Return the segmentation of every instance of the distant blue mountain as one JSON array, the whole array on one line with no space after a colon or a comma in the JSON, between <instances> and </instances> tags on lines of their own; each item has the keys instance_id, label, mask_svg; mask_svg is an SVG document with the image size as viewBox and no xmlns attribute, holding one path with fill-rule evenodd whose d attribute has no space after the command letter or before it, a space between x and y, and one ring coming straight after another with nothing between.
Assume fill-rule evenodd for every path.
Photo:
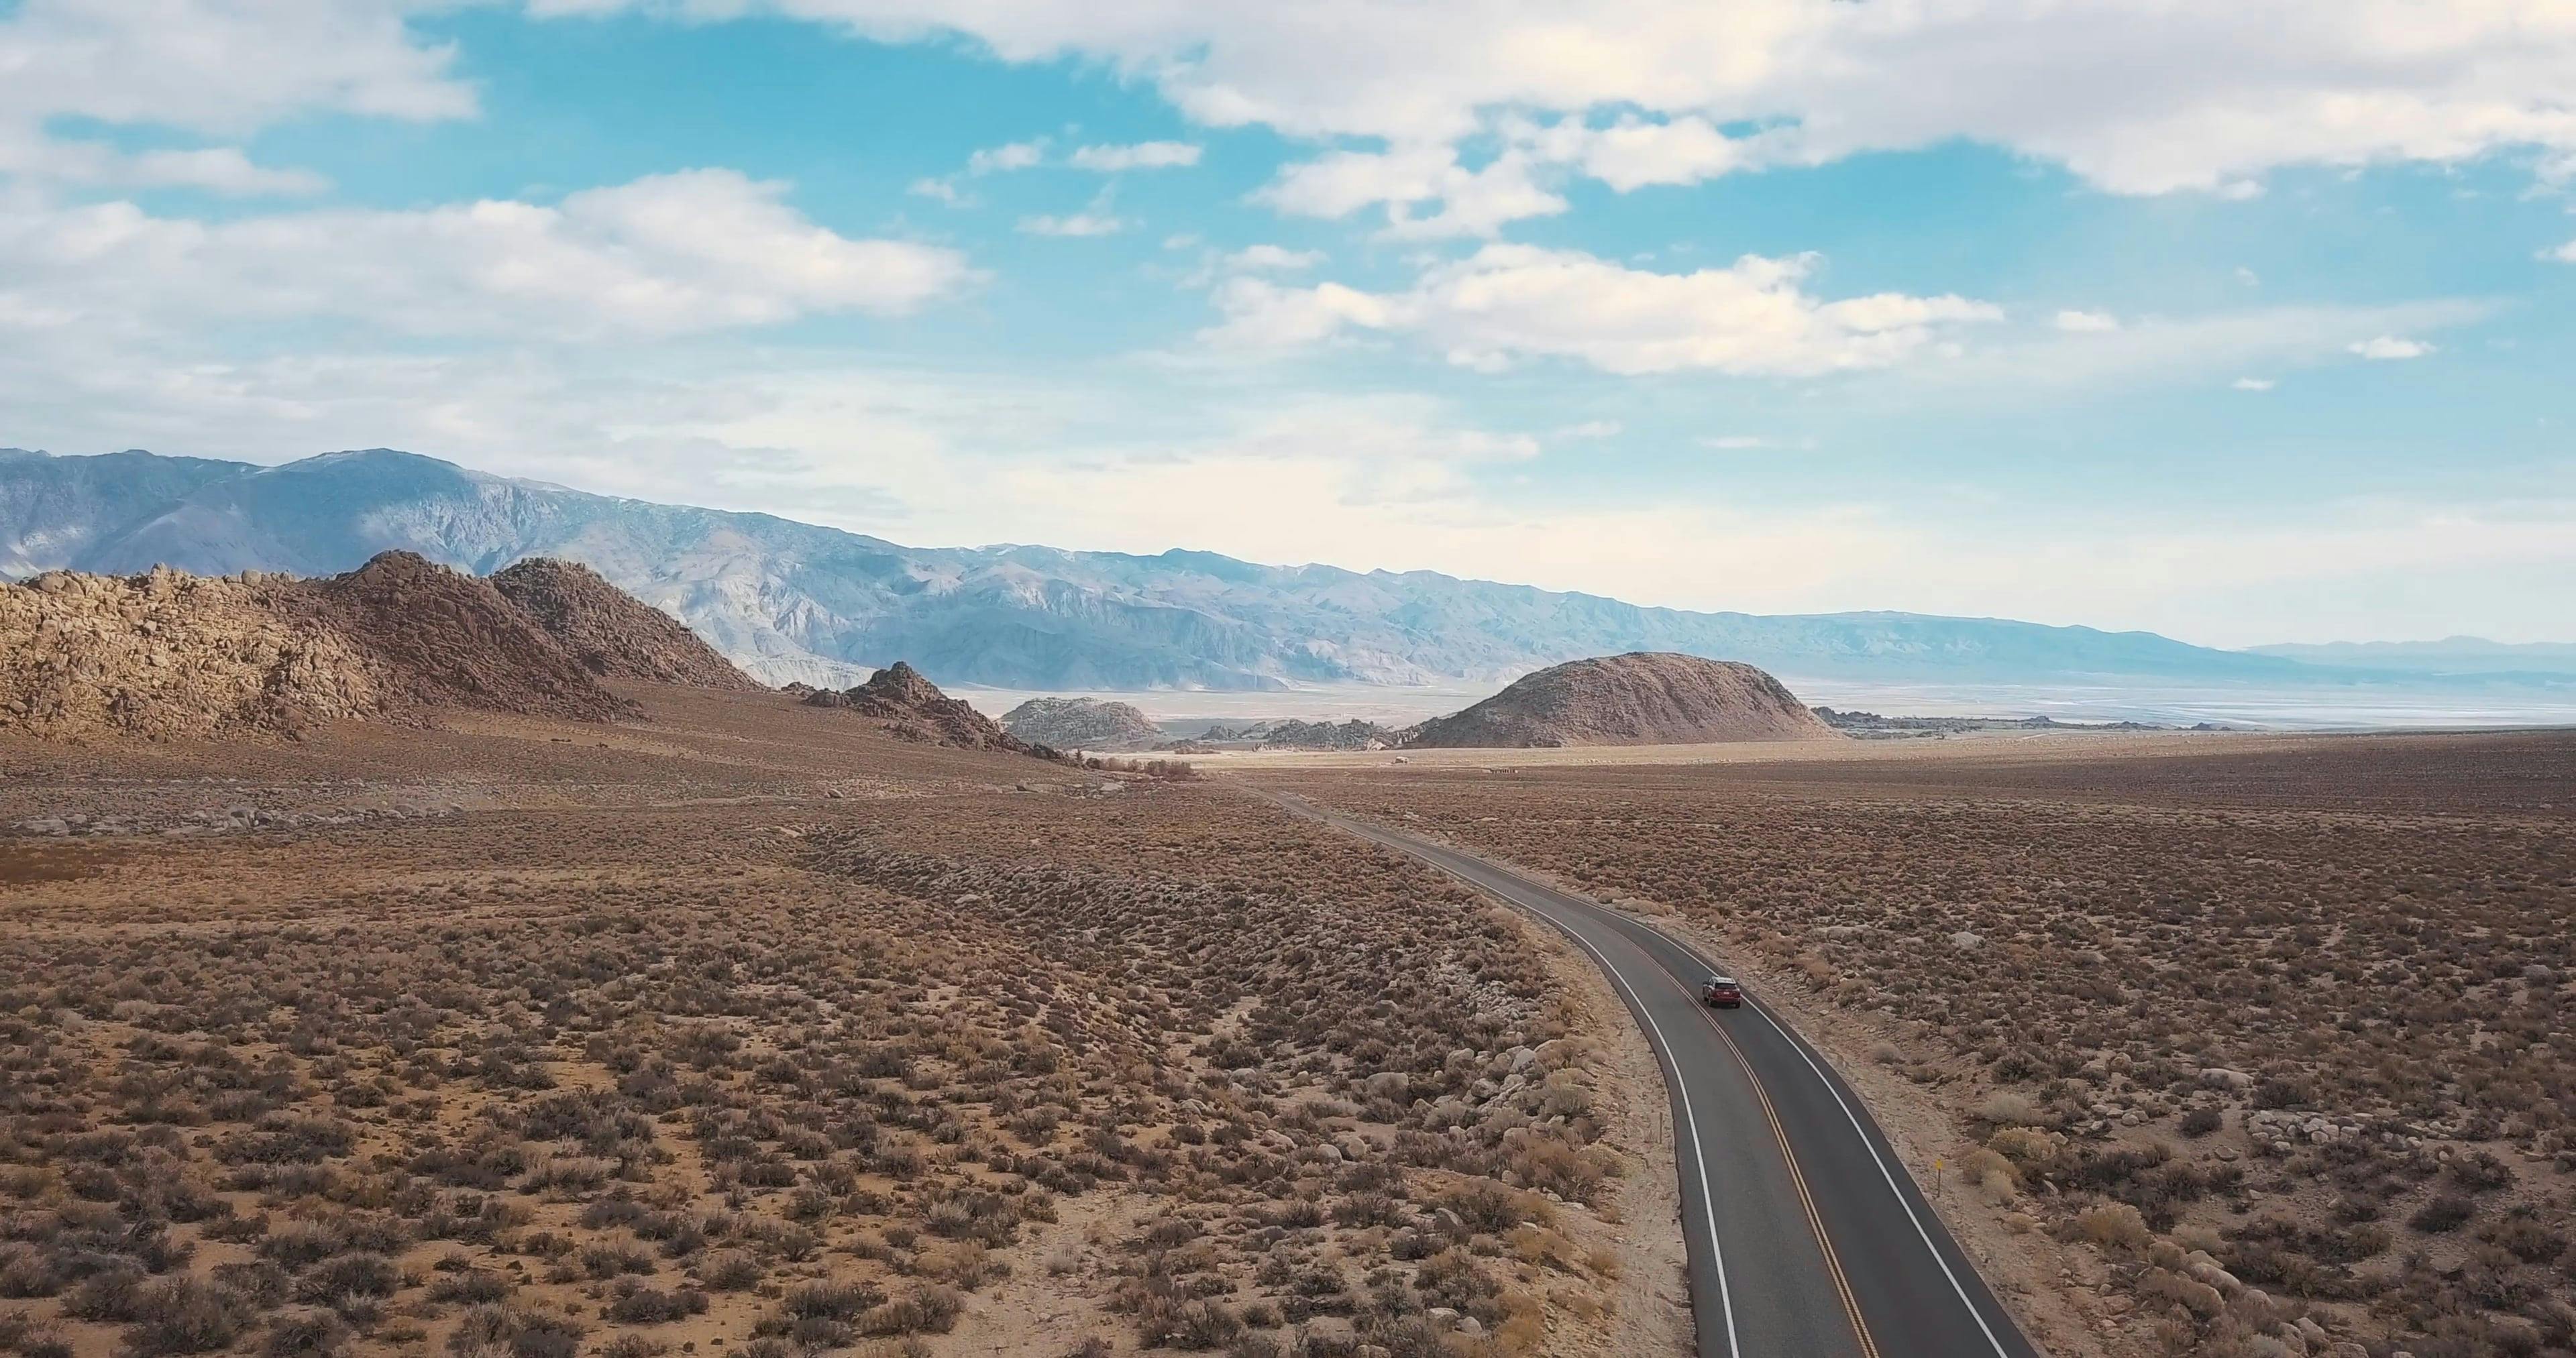
<instances>
[{"instance_id":1,"label":"distant blue mountain","mask_svg":"<svg viewBox=\"0 0 2576 1358\"><path fill-rule=\"evenodd\" d=\"M2202 683L2347 683L2367 672L2189 645L2153 634L1885 612L1771 616L1683 611L1429 573L1267 566L1193 550L1145 556L1024 546L919 548L763 515L647 503L489 475L419 455L376 449L333 453L273 467L130 452L78 458L0 449L0 572L21 576L54 567L128 574L162 563L214 575L247 569L333 574L391 547L485 574L531 554L573 558L685 621L745 668L771 682L847 680L855 672L907 658L939 683L1055 690L1171 688L1262 689L1333 680L1388 684L1499 680L1568 659L1638 650L1668 650L1749 662L1787 677L2007 683L2123 680Z\"/></svg>"},{"instance_id":2,"label":"distant blue mountain","mask_svg":"<svg viewBox=\"0 0 2576 1358\"><path fill-rule=\"evenodd\" d=\"M2250 648L2253 652L2323 666L2444 676L2576 676L2576 643L2501 643L2475 637L2455 636L2440 640L2420 642L2338 642L2315 644L2277 644Z\"/></svg>"}]
</instances>

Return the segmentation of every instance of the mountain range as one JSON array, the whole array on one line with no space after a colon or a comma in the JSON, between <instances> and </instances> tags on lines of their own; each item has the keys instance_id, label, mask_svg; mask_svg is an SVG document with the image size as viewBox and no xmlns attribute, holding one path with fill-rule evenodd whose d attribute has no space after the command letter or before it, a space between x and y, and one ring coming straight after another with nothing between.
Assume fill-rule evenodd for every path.
<instances>
[{"instance_id":1,"label":"mountain range","mask_svg":"<svg viewBox=\"0 0 2576 1358\"><path fill-rule=\"evenodd\" d=\"M533 555L575 560L686 623L760 680L839 686L903 658L940 683L1041 690L1274 689L1333 682L1404 684L1495 682L1570 659L1639 649L1745 661L1784 676L1899 682L2335 683L2421 673L2421 666L2322 666L2309 657L2207 649L2149 633L1888 612L1786 615L1685 611L1438 574L1256 564L1197 550L1138 555L1019 545L929 549L761 514L657 504L488 474L388 448L331 453L274 466L133 452L63 456L0 449L0 574L22 576L53 569L132 574L162 563L207 575L259 569L317 576L350 570L388 548L486 575Z\"/></svg>"}]
</instances>

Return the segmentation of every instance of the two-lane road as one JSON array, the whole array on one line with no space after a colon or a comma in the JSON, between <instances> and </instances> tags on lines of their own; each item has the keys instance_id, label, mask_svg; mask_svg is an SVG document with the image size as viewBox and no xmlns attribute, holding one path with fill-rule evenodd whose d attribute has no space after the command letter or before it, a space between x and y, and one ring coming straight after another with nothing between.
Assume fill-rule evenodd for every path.
<instances>
[{"instance_id":1,"label":"two-lane road","mask_svg":"<svg viewBox=\"0 0 2576 1358\"><path fill-rule=\"evenodd\" d=\"M1279 795L1286 808L1421 860L1551 924L1592 957L1628 1006L1663 1065L1670 1094L1699 1353L1709 1358L2038 1358L2039 1351L2019 1330L1928 1205L1859 1100L1821 1058L1750 996L1742 1010L1715 1012L1698 1002L1697 985L1715 970L1708 961L1664 933L1606 907L1481 858Z\"/></svg>"}]
</instances>

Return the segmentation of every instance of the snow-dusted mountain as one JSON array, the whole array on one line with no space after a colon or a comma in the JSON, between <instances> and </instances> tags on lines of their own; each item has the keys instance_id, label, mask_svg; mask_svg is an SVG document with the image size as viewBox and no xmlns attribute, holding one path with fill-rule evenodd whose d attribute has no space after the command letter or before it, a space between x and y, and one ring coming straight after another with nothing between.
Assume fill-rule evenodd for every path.
<instances>
[{"instance_id":1,"label":"snow-dusted mountain","mask_svg":"<svg viewBox=\"0 0 2576 1358\"><path fill-rule=\"evenodd\" d=\"M2282 658L2200 648L2152 634L1895 613L1763 616L1639 607L1608 598L1419 573L1355 572L1320 565L1276 567L1179 549L1151 557L1037 547L919 548L763 515L657 504L496 477L418 455L378 449L333 453L275 467L130 452L78 458L0 449L0 571L16 577L51 568L134 573L159 562L206 574L256 569L318 574L347 570L390 547L487 574L531 554L581 560L636 596L677 616L763 680L847 684L864 670L906 658L936 681L1026 689L1263 688L1329 680L1392 684L1502 679L1568 659L1637 650L1674 651L1747 662L1786 676L2003 683L2110 677L2201 682L2348 678Z\"/></svg>"}]
</instances>

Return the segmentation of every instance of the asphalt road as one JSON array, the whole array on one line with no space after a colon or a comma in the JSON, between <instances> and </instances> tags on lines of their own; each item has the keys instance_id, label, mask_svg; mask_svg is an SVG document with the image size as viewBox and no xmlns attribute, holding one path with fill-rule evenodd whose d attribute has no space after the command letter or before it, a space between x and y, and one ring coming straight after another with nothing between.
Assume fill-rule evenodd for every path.
<instances>
[{"instance_id":1,"label":"asphalt road","mask_svg":"<svg viewBox=\"0 0 2576 1358\"><path fill-rule=\"evenodd\" d=\"M1744 1008L1721 1012L1699 1003L1696 986L1717 968L1693 950L1637 920L1475 856L1281 796L1286 808L1417 858L1554 925L1598 962L1634 1015L1664 1067L1672 1108L1698 1352L1706 1358L2037 1358L2039 1351L2016 1326L1938 1219L1858 1098L1824 1060L1749 994Z\"/></svg>"}]
</instances>

